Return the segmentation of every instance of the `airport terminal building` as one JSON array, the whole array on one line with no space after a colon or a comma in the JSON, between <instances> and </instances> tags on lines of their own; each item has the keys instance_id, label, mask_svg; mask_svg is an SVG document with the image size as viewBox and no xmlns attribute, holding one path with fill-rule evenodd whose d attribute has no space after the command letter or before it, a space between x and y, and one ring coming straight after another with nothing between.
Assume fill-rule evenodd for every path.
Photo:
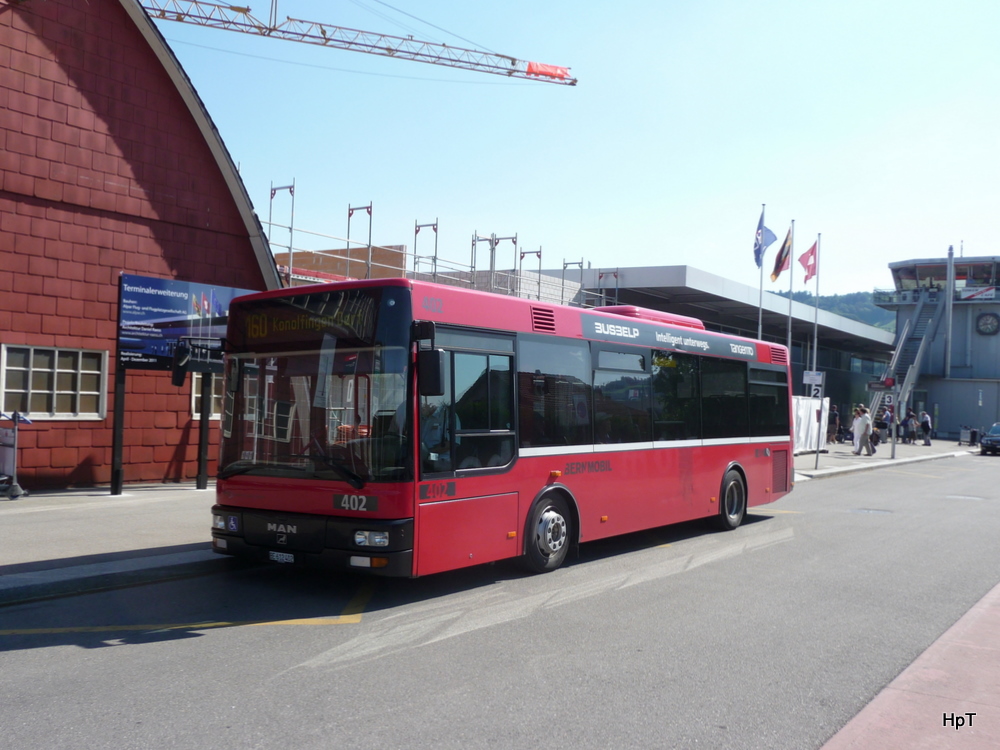
<instances>
[{"instance_id":1,"label":"airport terminal building","mask_svg":"<svg viewBox=\"0 0 1000 750\"><path fill-rule=\"evenodd\" d=\"M956 258L952 252L948 257L901 261L888 264L895 284L893 290L875 290L874 300L877 305L895 312L897 319L898 352L891 371L903 390L903 401L916 411L926 410L931 415L937 436L958 439L963 428L981 430L1000 420L1000 299L997 293L999 258L995 256Z\"/></svg>"}]
</instances>

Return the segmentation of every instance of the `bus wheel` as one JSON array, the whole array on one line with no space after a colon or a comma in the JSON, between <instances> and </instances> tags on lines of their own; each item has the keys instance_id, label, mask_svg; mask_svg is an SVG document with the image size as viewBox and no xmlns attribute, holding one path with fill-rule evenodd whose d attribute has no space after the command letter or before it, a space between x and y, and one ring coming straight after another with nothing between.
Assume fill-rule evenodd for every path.
<instances>
[{"instance_id":1,"label":"bus wheel","mask_svg":"<svg viewBox=\"0 0 1000 750\"><path fill-rule=\"evenodd\" d=\"M523 559L530 572L539 573L553 570L561 566L565 560L569 550L571 522L567 502L559 495L552 495L537 502L530 513L526 529L527 543L526 554Z\"/></svg>"},{"instance_id":2,"label":"bus wheel","mask_svg":"<svg viewBox=\"0 0 1000 750\"><path fill-rule=\"evenodd\" d=\"M735 470L729 470L723 480L719 515L716 518L717 526L723 530L733 530L740 526L744 518L747 505L747 497L745 485L739 472Z\"/></svg>"}]
</instances>

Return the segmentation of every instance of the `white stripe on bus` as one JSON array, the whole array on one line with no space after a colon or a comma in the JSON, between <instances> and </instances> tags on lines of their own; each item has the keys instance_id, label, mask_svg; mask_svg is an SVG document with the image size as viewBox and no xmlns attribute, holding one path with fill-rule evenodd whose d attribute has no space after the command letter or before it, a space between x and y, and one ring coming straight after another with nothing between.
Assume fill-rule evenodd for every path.
<instances>
[{"instance_id":1,"label":"white stripe on bus","mask_svg":"<svg viewBox=\"0 0 1000 750\"><path fill-rule=\"evenodd\" d=\"M772 443L790 444L789 436L779 435L748 438L727 438L625 443L541 446L537 447L523 447L519 449L519 456L526 457L581 454L649 450L677 449L729 445L742 445Z\"/></svg>"}]
</instances>

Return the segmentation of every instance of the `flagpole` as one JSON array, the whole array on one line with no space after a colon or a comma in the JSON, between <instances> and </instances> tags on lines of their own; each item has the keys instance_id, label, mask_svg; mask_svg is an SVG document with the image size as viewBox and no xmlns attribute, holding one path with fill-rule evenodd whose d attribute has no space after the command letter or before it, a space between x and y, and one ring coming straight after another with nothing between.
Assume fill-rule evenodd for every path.
<instances>
[{"instance_id":1,"label":"flagpole","mask_svg":"<svg viewBox=\"0 0 1000 750\"><path fill-rule=\"evenodd\" d=\"M795 221L791 220L791 244L789 250L788 260L789 268L789 308L787 322L787 346L789 353L789 358L791 358L792 340L792 287L794 274L791 263L794 256L794 227Z\"/></svg>"},{"instance_id":2,"label":"flagpole","mask_svg":"<svg viewBox=\"0 0 1000 750\"><path fill-rule=\"evenodd\" d=\"M812 370L817 372L818 356L818 323L819 301L819 261L821 233L817 233L815 265L814 271L816 276L814 322L813 343ZM815 468L818 469L819 465L819 458L823 437L822 421L821 420L817 447ZM822 402L819 409L822 410Z\"/></svg>"},{"instance_id":3,"label":"flagpole","mask_svg":"<svg viewBox=\"0 0 1000 750\"><path fill-rule=\"evenodd\" d=\"M819 262L821 233L818 232L816 246L816 265L815 269L816 281L814 323L812 371L817 371L818 339L818 323L819 301Z\"/></svg>"},{"instance_id":4,"label":"flagpole","mask_svg":"<svg viewBox=\"0 0 1000 750\"><path fill-rule=\"evenodd\" d=\"M761 261L759 265L760 275L759 288L758 329L757 339L762 340L762 307L763 285L763 249L761 255ZM762 209L760 223L762 228L764 226L765 204L762 203Z\"/></svg>"},{"instance_id":5,"label":"flagpole","mask_svg":"<svg viewBox=\"0 0 1000 750\"><path fill-rule=\"evenodd\" d=\"M758 340L762 339L762 306L763 284L763 262L760 269L760 288L758 314L758 331L757 336Z\"/></svg>"}]
</instances>

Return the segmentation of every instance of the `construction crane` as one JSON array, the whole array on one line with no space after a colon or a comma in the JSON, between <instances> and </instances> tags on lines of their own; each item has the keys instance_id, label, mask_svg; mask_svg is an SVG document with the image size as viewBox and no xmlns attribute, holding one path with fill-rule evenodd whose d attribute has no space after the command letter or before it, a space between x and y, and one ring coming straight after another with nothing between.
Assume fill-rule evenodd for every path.
<instances>
[{"instance_id":1,"label":"construction crane","mask_svg":"<svg viewBox=\"0 0 1000 750\"><path fill-rule=\"evenodd\" d=\"M252 15L249 7L217 4L200 0L140 0L140 5L152 18L181 22L340 49L349 50L517 78L574 86L578 80L570 76L569 68L521 60L510 56L438 43L357 30L334 25L286 17L285 21L278 23L277 0L272 0L269 20L265 23Z\"/></svg>"}]
</instances>

